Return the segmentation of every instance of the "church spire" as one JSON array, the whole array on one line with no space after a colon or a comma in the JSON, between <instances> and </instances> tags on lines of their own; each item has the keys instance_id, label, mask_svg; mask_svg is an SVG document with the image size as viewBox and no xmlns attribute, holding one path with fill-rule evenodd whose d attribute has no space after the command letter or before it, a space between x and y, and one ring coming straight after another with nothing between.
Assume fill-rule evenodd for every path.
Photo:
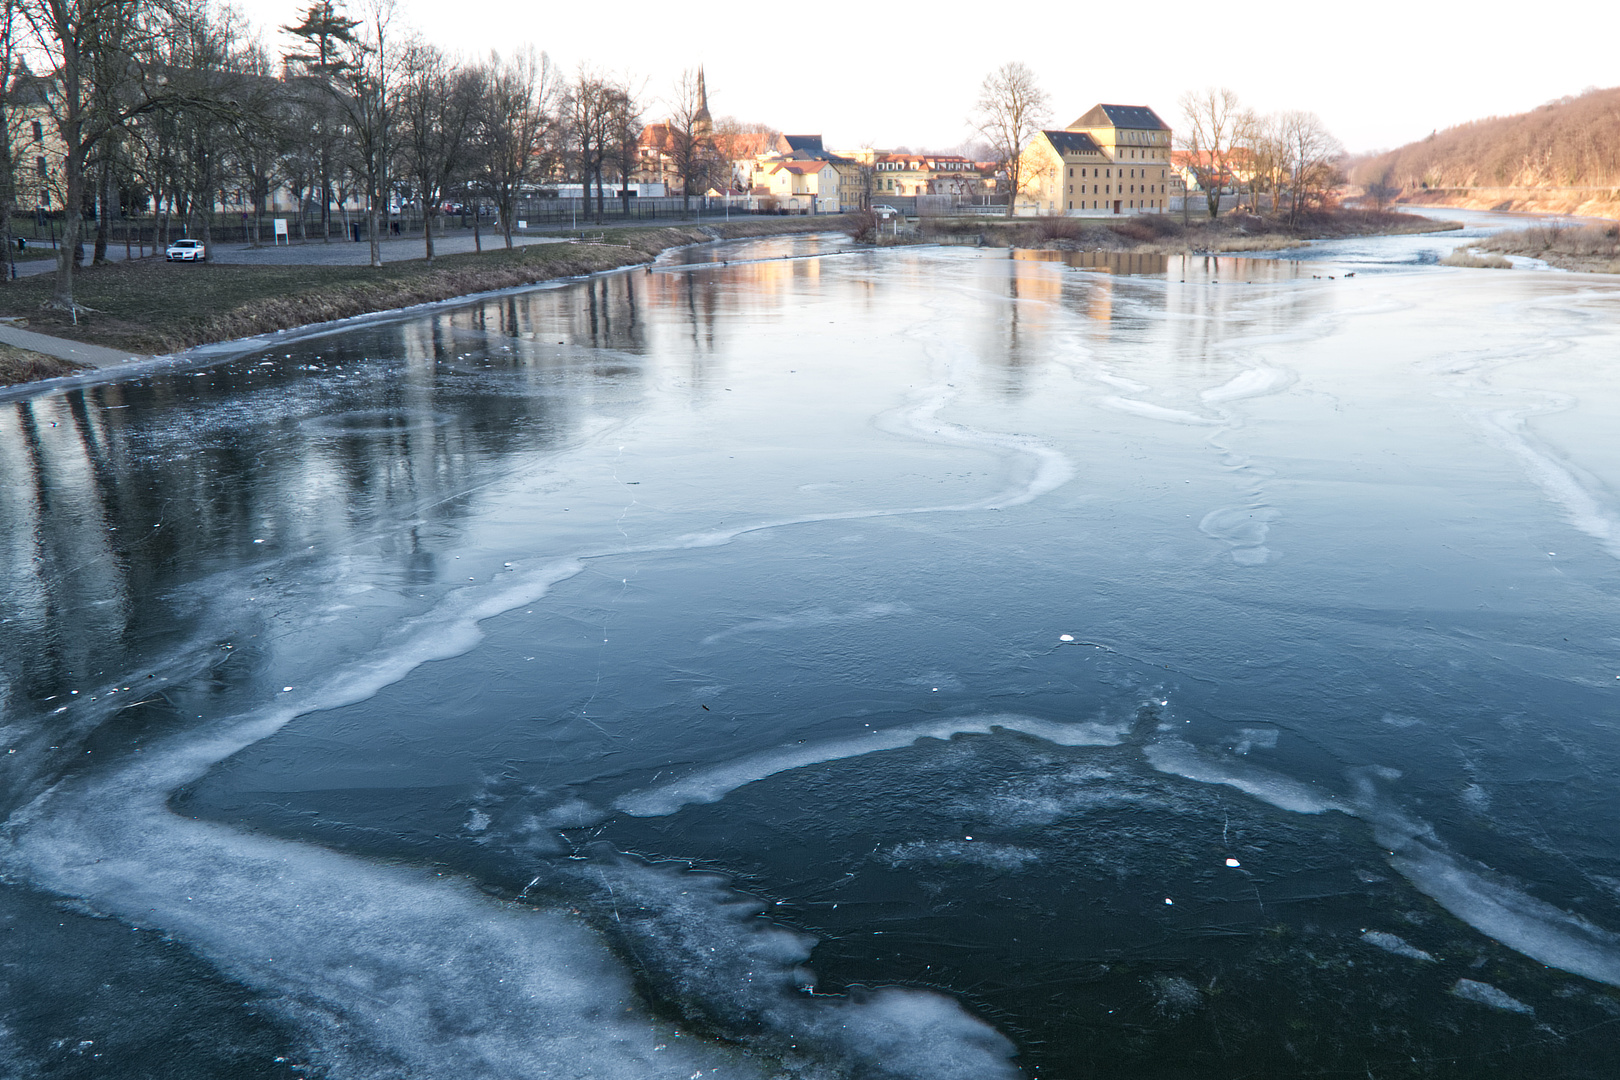
<instances>
[{"instance_id":1,"label":"church spire","mask_svg":"<svg viewBox=\"0 0 1620 1080\"><path fill-rule=\"evenodd\" d=\"M697 87L699 102L699 108L694 118L696 124L708 128L712 128L712 118L708 107L704 67L700 64L697 75Z\"/></svg>"}]
</instances>

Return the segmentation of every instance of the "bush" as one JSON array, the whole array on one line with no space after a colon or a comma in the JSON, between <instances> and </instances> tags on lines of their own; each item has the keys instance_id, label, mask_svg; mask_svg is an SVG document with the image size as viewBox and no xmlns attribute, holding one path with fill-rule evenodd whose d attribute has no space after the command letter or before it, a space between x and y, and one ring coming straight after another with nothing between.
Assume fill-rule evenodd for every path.
<instances>
[{"instance_id":1,"label":"bush","mask_svg":"<svg viewBox=\"0 0 1620 1080\"><path fill-rule=\"evenodd\" d=\"M1124 238L1142 243L1151 242L1159 237L1153 228L1144 224L1138 219L1131 219L1109 224L1110 230Z\"/></svg>"},{"instance_id":2,"label":"bush","mask_svg":"<svg viewBox=\"0 0 1620 1080\"><path fill-rule=\"evenodd\" d=\"M1478 254L1467 248L1459 247L1439 261L1444 265L1467 268L1511 269L1512 265L1509 260L1499 255L1491 254Z\"/></svg>"},{"instance_id":3,"label":"bush","mask_svg":"<svg viewBox=\"0 0 1620 1080\"><path fill-rule=\"evenodd\" d=\"M880 222L876 213L870 209L859 209L846 214L849 224L848 230L852 239L859 243L873 243L876 239Z\"/></svg>"},{"instance_id":4,"label":"bush","mask_svg":"<svg viewBox=\"0 0 1620 1080\"><path fill-rule=\"evenodd\" d=\"M1043 217L1038 219L1035 231L1036 237L1040 240L1078 240L1083 236L1085 229L1084 223L1080 220L1064 217Z\"/></svg>"}]
</instances>

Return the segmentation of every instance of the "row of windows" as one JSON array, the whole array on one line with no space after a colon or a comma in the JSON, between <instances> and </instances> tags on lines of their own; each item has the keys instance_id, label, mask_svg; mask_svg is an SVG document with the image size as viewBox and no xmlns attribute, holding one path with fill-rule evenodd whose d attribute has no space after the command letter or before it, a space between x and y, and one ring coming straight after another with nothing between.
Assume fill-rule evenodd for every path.
<instances>
[{"instance_id":1,"label":"row of windows","mask_svg":"<svg viewBox=\"0 0 1620 1080\"><path fill-rule=\"evenodd\" d=\"M1164 204L1163 200L1142 200L1139 207L1137 200L1130 200L1128 204L1131 209L1142 208L1142 209L1153 208L1163 209ZM1098 209L1100 204L1097 200L1093 200L1089 209ZM1067 209L1072 210L1077 208L1072 200L1068 202ZM1083 210L1087 209L1085 200L1081 200L1079 209ZM1107 200L1103 200L1103 209L1107 209Z\"/></svg>"},{"instance_id":2,"label":"row of windows","mask_svg":"<svg viewBox=\"0 0 1620 1080\"><path fill-rule=\"evenodd\" d=\"M1153 193L1155 189L1153 185L1142 185L1140 190L1144 193ZM1101 194L1111 194L1111 185L1104 184L1102 188ZM1165 185L1157 185L1157 193L1165 193ZM1076 192L1072 183L1068 188L1068 193L1072 195ZM1137 185L1131 184L1130 193L1137 193ZM1098 185L1093 184L1092 189L1092 194L1098 194ZM1081 194L1084 194L1085 185L1083 183L1080 187Z\"/></svg>"},{"instance_id":3,"label":"row of windows","mask_svg":"<svg viewBox=\"0 0 1620 1080\"><path fill-rule=\"evenodd\" d=\"M1092 174L1093 178L1100 176L1111 179L1111 169L1094 169ZM1132 168L1129 175L1133 179L1137 177L1137 170ZM1081 167L1080 174L1082 178L1086 177L1086 167ZM1069 178L1074 178L1074 168L1069 167ZM1160 173L1161 180L1165 177L1165 170L1161 168ZM1148 170L1142 169L1142 176L1146 178ZM1126 170L1122 169L1122 178Z\"/></svg>"}]
</instances>

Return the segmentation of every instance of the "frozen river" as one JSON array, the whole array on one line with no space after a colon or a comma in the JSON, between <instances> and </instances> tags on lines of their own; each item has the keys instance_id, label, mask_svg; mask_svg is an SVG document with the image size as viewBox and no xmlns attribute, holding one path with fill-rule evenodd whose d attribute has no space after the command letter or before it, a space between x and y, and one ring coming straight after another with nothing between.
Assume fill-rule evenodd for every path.
<instances>
[{"instance_id":1,"label":"frozen river","mask_svg":"<svg viewBox=\"0 0 1620 1080\"><path fill-rule=\"evenodd\" d=\"M1443 269L1450 235L1325 243L1283 259L1125 258L949 247L842 253L837 237L766 240L679 252L653 267L286 336L236 355L0 403L0 1076L676 1079L1613 1076L1620 1013L1620 282L1595 276Z\"/></svg>"}]
</instances>

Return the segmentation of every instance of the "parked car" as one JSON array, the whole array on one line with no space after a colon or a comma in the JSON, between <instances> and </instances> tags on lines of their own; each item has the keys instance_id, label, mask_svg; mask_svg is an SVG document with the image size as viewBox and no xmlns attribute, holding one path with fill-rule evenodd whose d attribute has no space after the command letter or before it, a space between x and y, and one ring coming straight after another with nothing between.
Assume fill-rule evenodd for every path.
<instances>
[{"instance_id":1,"label":"parked car","mask_svg":"<svg viewBox=\"0 0 1620 1080\"><path fill-rule=\"evenodd\" d=\"M877 204L872 207L873 212L882 220L887 220L889 217L901 214L897 209L891 206L883 204Z\"/></svg>"},{"instance_id":2,"label":"parked car","mask_svg":"<svg viewBox=\"0 0 1620 1080\"><path fill-rule=\"evenodd\" d=\"M208 256L205 244L201 241L187 238L174 241L166 250L166 260L171 261L207 261Z\"/></svg>"}]
</instances>

